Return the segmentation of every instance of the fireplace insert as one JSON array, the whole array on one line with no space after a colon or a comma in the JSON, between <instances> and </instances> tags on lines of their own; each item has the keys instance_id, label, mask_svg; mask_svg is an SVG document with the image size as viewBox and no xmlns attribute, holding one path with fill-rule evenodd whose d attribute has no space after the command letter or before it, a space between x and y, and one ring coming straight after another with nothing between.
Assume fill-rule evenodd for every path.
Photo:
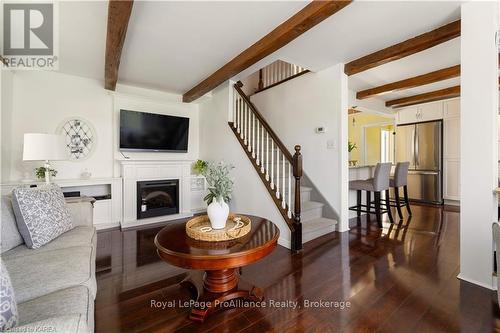
<instances>
[{"instance_id":1,"label":"fireplace insert","mask_svg":"<svg viewBox=\"0 0 500 333\"><path fill-rule=\"evenodd\" d=\"M137 219L147 218L175 214L179 213L179 180L160 180L158 181L143 181L137 182Z\"/></svg>"}]
</instances>

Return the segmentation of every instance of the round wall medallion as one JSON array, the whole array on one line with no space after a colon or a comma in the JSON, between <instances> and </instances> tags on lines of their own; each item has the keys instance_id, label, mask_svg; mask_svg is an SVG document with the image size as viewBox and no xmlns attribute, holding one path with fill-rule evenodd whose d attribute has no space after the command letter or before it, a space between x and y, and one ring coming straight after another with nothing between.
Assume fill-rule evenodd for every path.
<instances>
[{"instance_id":1,"label":"round wall medallion","mask_svg":"<svg viewBox=\"0 0 500 333\"><path fill-rule=\"evenodd\" d=\"M65 121L59 126L58 133L64 135L67 149L71 160L82 160L88 158L94 149L96 142L96 137L94 128L87 121L77 118L72 118Z\"/></svg>"}]
</instances>

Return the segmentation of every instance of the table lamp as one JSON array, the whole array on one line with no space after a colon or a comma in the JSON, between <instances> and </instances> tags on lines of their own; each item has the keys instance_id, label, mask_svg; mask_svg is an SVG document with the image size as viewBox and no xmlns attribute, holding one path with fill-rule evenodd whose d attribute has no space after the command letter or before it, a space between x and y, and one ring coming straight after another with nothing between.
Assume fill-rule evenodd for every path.
<instances>
[{"instance_id":1,"label":"table lamp","mask_svg":"<svg viewBox=\"0 0 500 333\"><path fill-rule=\"evenodd\" d=\"M24 133L23 158L24 161L45 161L44 168L45 166L45 180L48 185L50 182L50 173L49 169L51 168L49 161L64 160L68 159L68 157L64 137L61 135L37 133Z\"/></svg>"}]
</instances>

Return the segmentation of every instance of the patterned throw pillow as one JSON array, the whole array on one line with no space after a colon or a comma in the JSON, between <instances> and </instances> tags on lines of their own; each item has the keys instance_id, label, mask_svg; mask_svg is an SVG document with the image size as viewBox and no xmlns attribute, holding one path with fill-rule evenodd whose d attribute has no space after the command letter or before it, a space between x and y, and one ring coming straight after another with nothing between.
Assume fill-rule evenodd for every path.
<instances>
[{"instance_id":1,"label":"patterned throw pillow","mask_svg":"<svg viewBox=\"0 0 500 333\"><path fill-rule=\"evenodd\" d=\"M54 239L63 233L72 229L71 215L68 209L61 189L56 185L45 185L34 188L21 187L13 190L13 199L12 201L18 229L22 236L25 242L27 247L35 249L40 247Z\"/></svg>"},{"instance_id":2,"label":"patterned throw pillow","mask_svg":"<svg viewBox=\"0 0 500 333\"><path fill-rule=\"evenodd\" d=\"M2 260L0 258L0 325L0 331L4 331L8 329L12 328L16 326L18 322L18 317L17 306L10 278Z\"/></svg>"}]
</instances>

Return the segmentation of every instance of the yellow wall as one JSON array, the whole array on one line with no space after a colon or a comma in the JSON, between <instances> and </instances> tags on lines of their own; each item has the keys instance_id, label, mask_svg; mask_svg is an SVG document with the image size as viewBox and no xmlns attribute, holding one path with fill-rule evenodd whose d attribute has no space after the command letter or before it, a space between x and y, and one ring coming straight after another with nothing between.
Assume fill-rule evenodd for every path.
<instances>
[{"instance_id":1,"label":"yellow wall","mask_svg":"<svg viewBox=\"0 0 500 333\"><path fill-rule=\"evenodd\" d=\"M384 117L374 114L360 112L358 113L349 115L348 141L356 143L357 148L352 151L350 155L350 160L357 160L358 165L361 164L375 164L380 161L380 134L381 128L380 126L374 127L367 127L365 126L367 125L391 122L395 120L390 117ZM367 154L364 162L362 156L364 149L362 139L362 130L366 127L365 134L366 141L368 145L366 148ZM384 126L382 127L392 130L394 129L393 125Z\"/></svg>"}]
</instances>

